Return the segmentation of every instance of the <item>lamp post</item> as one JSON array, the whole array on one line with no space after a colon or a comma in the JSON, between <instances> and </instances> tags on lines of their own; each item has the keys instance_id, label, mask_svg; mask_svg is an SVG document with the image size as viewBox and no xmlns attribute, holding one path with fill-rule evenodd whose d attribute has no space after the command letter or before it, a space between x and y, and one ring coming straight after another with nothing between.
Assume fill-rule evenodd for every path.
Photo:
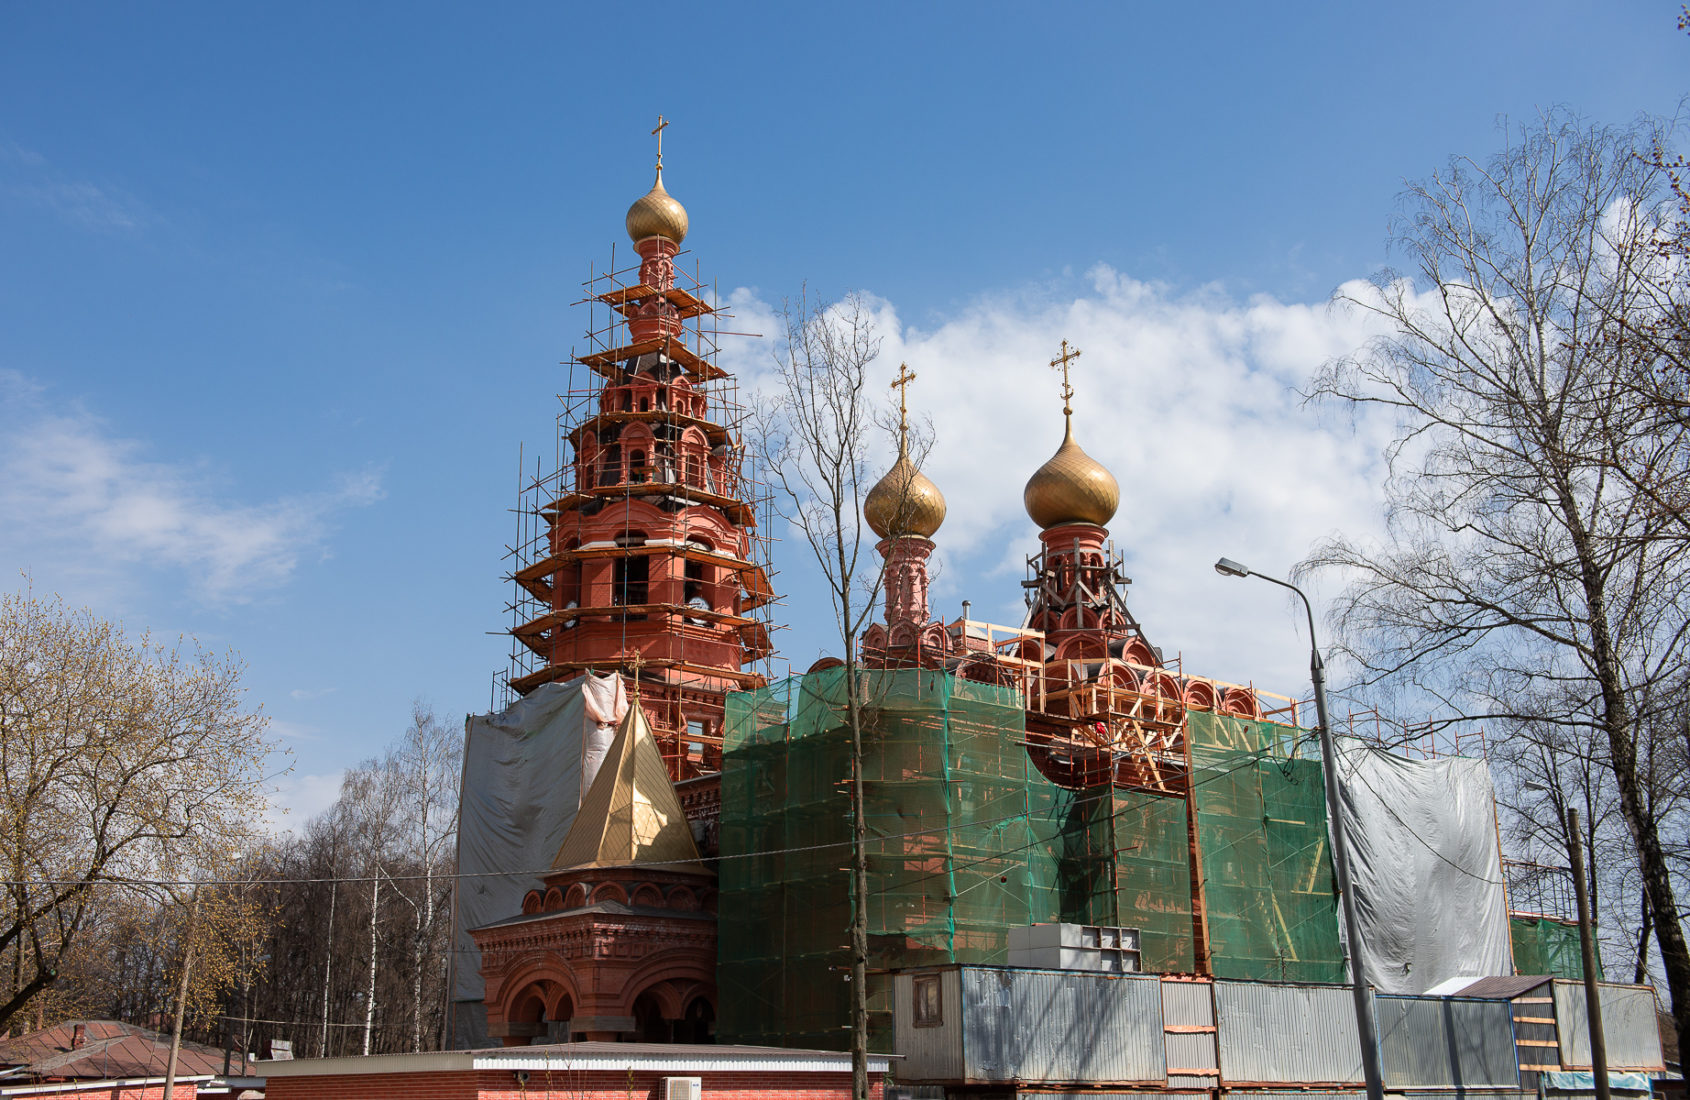
<instances>
[{"instance_id":1,"label":"lamp post","mask_svg":"<svg viewBox=\"0 0 1690 1100\"><path fill-rule=\"evenodd\" d=\"M1215 570L1223 576L1255 577L1291 590L1301 598L1308 616L1311 645L1310 665L1320 734L1326 797L1332 833L1333 861L1345 925L1353 994L1364 1076L1369 1100L1383 1100L1383 1087L1379 1059L1378 1030L1361 960L1356 950L1360 942L1349 873L1346 831L1339 802L1335 750L1326 692L1324 664L1316 638L1312 605L1300 588L1286 581L1255 572L1239 563L1223 557L1215 563Z\"/></svg>"}]
</instances>

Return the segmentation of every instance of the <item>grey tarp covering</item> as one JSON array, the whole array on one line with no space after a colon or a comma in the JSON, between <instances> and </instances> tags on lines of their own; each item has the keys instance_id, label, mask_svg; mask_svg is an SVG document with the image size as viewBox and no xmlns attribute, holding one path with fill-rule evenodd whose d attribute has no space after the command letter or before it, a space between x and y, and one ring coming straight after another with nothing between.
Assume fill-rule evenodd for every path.
<instances>
[{"instance_id":1,"label":"grey tarp covering","mask_svg":"<svg viewBox=\"0 0 1690 1100\"><path fill-rule=\"evenodd\" d=\"M620 675L588 675L567 684L545 684L497 714L467 718L458 843L459 883L454 905L452 1038L454 1047L486 1046L480 957L468 930L520 915L523 895L540 884L539 876L507 873L548 869L568 830L584 793L614 737L614 726L628 706Z\"/></svg>"},{"instance_id":2,"label":"grey tarp covering","mask_svg":"<svg viewBox=\"0 0 1690 1100\"><path fill-rule=\"evenodd\" d=\"M1496 831L1493 788L1485 761L1460 757L1416 762L1340 737L1337 748L1340 799L1348 840L1360 942L1357 952L1369 981L1382 994L1420 994L1451 977L1506 975L1513 973L1505 895Z\"/></svg>"}]
</instances>

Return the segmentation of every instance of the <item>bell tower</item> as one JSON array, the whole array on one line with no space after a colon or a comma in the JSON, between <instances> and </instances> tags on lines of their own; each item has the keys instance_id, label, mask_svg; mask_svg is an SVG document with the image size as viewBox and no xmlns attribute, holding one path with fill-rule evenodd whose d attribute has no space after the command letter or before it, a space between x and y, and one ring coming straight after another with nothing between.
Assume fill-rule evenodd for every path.
<instances>
[{"instance_id":1,"label":"bell tower","mask_svg":"<svg viewBox=\"0 0 1690 1100\"><path fill-rule=\"evenodd\" d=\"M683 276L676 262L690 225L686 210L664 187L660 117L655 183L629 209L624 223L639 263L595 274L586 282L590 348L571 359L571 391L561 396L556 466L525 486L519 512L509 689L523 695L543 684L613 670L637 680L656 743L674 780L719 769L724 693L762 686L766 679L750 666L771 653L768 623L757 613L773 601L756 513L762 495L746 475L741 435L743 412L732 377L714 364L719 316L699 278Z\"/></svg>"}]
</instances>

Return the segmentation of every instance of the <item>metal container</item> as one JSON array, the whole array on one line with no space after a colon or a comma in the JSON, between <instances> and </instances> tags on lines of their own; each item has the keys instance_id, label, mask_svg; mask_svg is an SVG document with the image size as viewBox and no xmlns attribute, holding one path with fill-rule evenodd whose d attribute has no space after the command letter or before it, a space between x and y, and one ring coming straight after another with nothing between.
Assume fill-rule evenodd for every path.
<instances>
[{"instance_id":1,"label":"metal container","mask_svg":"<svg viewBox=\"0 0 1690 1100\"><path fill-rule=\"evenodd\" d=\"M960 1035L961 987L957 967L950 967L939 970L923 971L919 975L925 980L937 980L940 986L941 1022L938 1026L914 1026L915 974L904 973L893 976L895 1050L902 1058L895 1071L900 1084L931 1082L960 1082L964 1075Z\"/></svg>"},{"instance_id":2,"label":"metal container","mask_svg":"<svg viewBox=\"0 0 1690 1100\"><path fill-rule=\"evenodd\" d=\"M1363 1081L1353 998L1349 987L1218 981L1213 983L1222 1084L1227 1086L1351 1084Z\"/></svg>"},{"instance_id":3,"label":"metal container","mask_svg":"<svg viewBox=\"0 0 1690 1100\"><path fill-rule=\"evenodd\" d=\"M1394 1089L1519 1089L1519 1073L1511 1007L1508 1001L1433 997L1377 996L1375 1002L1380 1038L1382 1076L1386 1087Z\"/></svg>"},{"instance_id":4,"label":"metal container","mask_svg":"<svg viewBox=\"0 0 1690 1100\"><path fill-rule=\"evenodd\" d=\"M1056 1085L1164 1084L1166 1077L1160 981L1152 976L1121 976L1033 969L949 967L899 973L894 984L894 1030L900 1082L966 1085L1013 1083ZM937 1023L915 1027L916 983L939 975L941 1007Z\"/></svg>"},{"instance_id":5,"label":"metal container","mask_svg":"<svg viewBox=\"0 0 1690 1100\"><path fill-rule=\"evenodd\" d=\"M1664 1070L1654 992L1652 987L1599 983L1598 990L1601 1007L1609 1070ZM1590 1069L1591 1065L1586 999L1582 982L1558 980L1553 983L1554 1006L1558 1029L1560 1062L1567 1069Z\"/></svg>"}]
</instances>

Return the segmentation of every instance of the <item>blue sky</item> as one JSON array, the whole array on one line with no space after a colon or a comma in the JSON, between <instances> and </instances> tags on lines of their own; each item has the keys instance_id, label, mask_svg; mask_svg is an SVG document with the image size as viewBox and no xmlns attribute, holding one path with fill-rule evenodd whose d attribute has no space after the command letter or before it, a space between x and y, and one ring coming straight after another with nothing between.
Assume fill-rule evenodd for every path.
<instances>
[{"instance_id":1,"label":"blue sky","mask_svg":"<svg viewBox=\"0 0 1690 1100\"><path fill-rule=\"evenodd\" d=\"M622 239L622 211L648 186L654 118L667 115L666 180L693 216L688 248L752 331L765 331L783 295L863 290L879 301L890 373L904 357L922 374L911 400L934 413L939 436L930 471L951 500L937 601L1016 618L1018 561L1034 545L1018 487L1061 437L1049 358L1062 337L1086 349L1077 378L1080 438L1117 472L1127 502L1116 525L1147 631L1195 669L1297 692L1304 672L1290 608L1272 592L1218 579L1207 566L1222 553L1280 570L1323 534L1375 524L1378 426L1329 424L1295 401L1298 380L1367 333L1323 306L1335 287L1377 269L1402 181L1498 146L1497 119L1565 104L1600 122L1677 112L1690 59L1674 3L1152 6L955 4L823 6L11 4L0 7L0 565L130 625L242 652L251 689L295 754L284 799L303 812L320 805L342 768L381 749L419 694L450 715L483 708L505 650L502 567L520 443L548 452L562 359L581 341L580 281ZM779 547L790 661L801 669L826 645L826 614L790 541ZM729 357L754 382L768 348L746 340Z\"/></svg>"}]
</instances>

